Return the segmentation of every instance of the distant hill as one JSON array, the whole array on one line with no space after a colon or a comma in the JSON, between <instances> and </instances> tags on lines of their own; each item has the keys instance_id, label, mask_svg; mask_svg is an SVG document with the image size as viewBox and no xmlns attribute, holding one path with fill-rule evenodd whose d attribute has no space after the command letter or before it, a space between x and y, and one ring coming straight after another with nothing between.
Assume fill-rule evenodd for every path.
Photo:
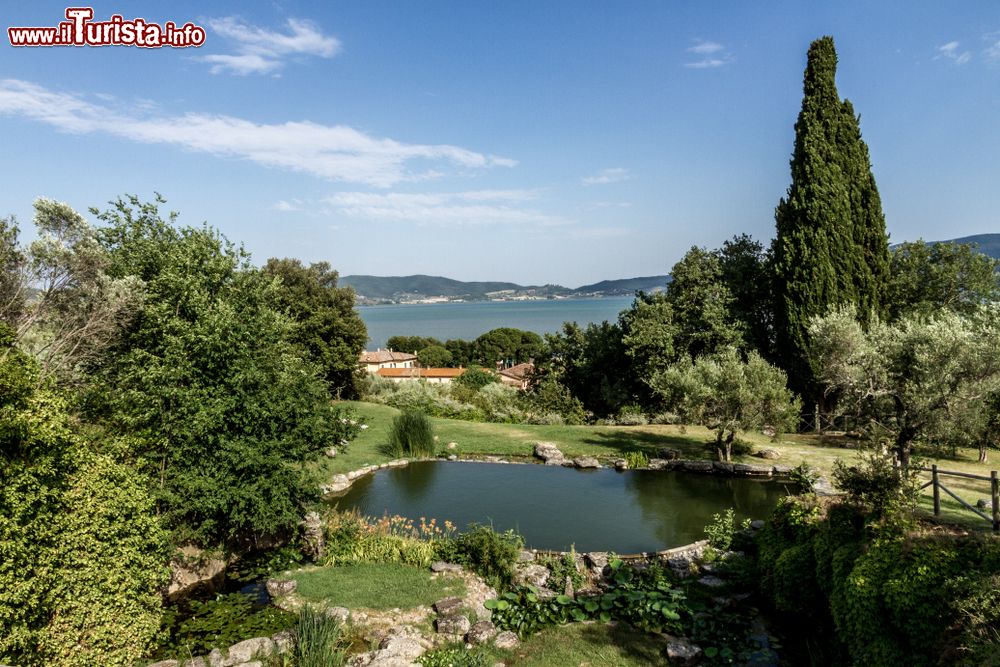
<instances>
[{"instance_id":1,"label":"distant hill","mask_svg":"<svg viewBox=\"0 0 1000 667\"><path fill-rule=\"evenodd\" d=\"M942 242L977 245L979 251L995 259L1000 259L1000 234L994 233L982 234L946 240Z\"/></svg>"},{"instance_id":2,"label":"distant hill","mask_svg":"<svg viewBox=\"0 0 1000 667\"><path fill-rule=\"evenodd\" d=\"M610 295L614 294L629 295L639 291L650 292L662 290L670 280L670 275L653 276L601 281L597 283L586 285L577 288L572 292L580 294L600 293L604 295Z\"/></svg>"},{"instance_id":3,"label":"distant hill","mask_svg":"<svg viewBox=\"0 0 1000 667\"><path fill-rule=\"evenodd\" d=\"M630 295L639 290L650 292L662 289L669 280L669 276L655 276L603 281L573 289L557 285L526 286L508 282L467 282L436 276L420 275L385 277L365 275L347 275L340 278L340 285L352 287L362 302L399 302L424 300L438 297L447 299L480 300L503 298L539 298L581 296L613 296Z\"/></svg>"}]
</instances>

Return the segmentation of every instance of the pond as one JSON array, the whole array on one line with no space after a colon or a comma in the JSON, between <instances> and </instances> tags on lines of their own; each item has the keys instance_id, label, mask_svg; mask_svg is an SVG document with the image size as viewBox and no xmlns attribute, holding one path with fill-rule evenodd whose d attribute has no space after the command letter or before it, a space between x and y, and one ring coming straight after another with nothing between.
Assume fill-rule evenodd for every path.
<instances>
[{"instance_id":1,"label":"pond","mask_svg":"<svg viewBox=\"0 0 1000 667\"><path fill-rule=\"evenodd\" d=\"M584 470L538 465L455 462L417 462L403 468L389 469L358 479L334 504L341 509L356 509L368 516L398 515L417 520L422 517L448 520L462 528L473 522L490 524L497 530L513 529L524 536L527 546L538 549L590 551L614 551L621 554L661 550L694 542L705 537L703 530L715 514L734 507L739 522L745 518L766 518L781 497L797 491L790 482L766 479L736 478L684 472L639 470L619 472L611 469Z\"/></svg>"}]
</instances>

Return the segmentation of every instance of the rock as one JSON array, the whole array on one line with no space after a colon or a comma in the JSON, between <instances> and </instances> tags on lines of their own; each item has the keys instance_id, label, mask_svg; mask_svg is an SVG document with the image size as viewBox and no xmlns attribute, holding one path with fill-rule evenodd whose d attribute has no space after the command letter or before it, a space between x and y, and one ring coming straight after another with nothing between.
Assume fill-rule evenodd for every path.
<instances>
[{"instance_id":1,"label":"rock","mask_svg":"<svg viewBox=\"0 0 1000 667\"><path fill-rule=\"evenodd\" d=\"M692 472L712 472L714 468L714 462L706 460L688 460L682 462L683 469Z\"/></svg>"},{"instance_id":2,"label":"rock","mask_svg":"<svg viewBox=\"0 0 1000 667\"><path fill-rule=\"evenodd\" d=\"M457 448L457 443L455 442L448 442L446 446L448 450L453 450Z\"/></svg>"},{"instance_id":3,"label":"rock","mask_svg":"<svg viewBox=\"0 0 1000 667\"><path fill-rule=\"evenodd\" d=\"M285 630L276 634L271 637L275 644L275 649L277 653L282 654L294 648L295 634L290 630Z\"/></svg>"},{"instance_id":4,"label":"rock","mask_svg":"<svg viewBox=\"0 0 1000 667\"><path fill-rule=\"evenodd\" d=\"M539 458L545 461L546 465L562 465L565 461L565 456L554 443L548 442L536 442L534 449L534 455Z\"/></svg>"},{"instance_id":5,"label":"rock","mask_svg":"<svg viewBox=\"0 0 1000 667\"><path fill-rule=\"evenodd\" d=\"M514 571L513 582L516 585L529 585L537 587L544 587L550 575L550 571L545 566L537 564L522 564L516 566Z\"/></svg>"},{"instance_id":6,"label":"rock","mask_svg":"<svg viewBox=\"0 0 1000 667\"><path fill-rule=\"evenodd\" d=\"M297 582L293 580L268 579L265 585L268 594L273 598L284 597L294 592L297 587Z\"/></svg>"},{"instance_id":7,"label":"rock","mask_svg":"<svg viewBox=\"0 0 1000 667\"><path fill-rule=\"evenodd\" d=\"M447 460L452 461L456 461L458 458L456 454L450 454L447 456Z\"/></svg>"},{"instance_id":8,"label":"rock","mask_svg":"<svg viewBox=\"0 0 1000 667\"><path fill-rule=\"evenodd\" d=\"M789 475L794 468L792 466L782 465L774 465L772 468L774 475Z\"/></svg>"},{"instance_id":9,"label":"rock","mask_svg":"<svg viewBox=\"0 0 1000 667\"><path fill-rule=\"evenodd\" d=\"M230 647L228 650L226 658L223 663L224 667L230 667L251 661L256 657L260 657L269 655L273 653L275 649L274 641L269 637L257 637L240 642Z\"/></svg>"},{"instance_id":10,"label":"rock","mask_svg":"<svg viewBox=\"0 0 1000 667\"><path fill-rule=\"evenodd\" d=\"M510 650L518 647L520 643L518 636L513 632L508 630L498 633L494 641L494 646L499 649L506 650Z\"/></svg>"},{"instance_id":11,"label":"rock","mask_svg":"<svg viewBox=\"0 0 1000 667\"><path fill-rule=\"evenodd\" d=\"M379 652L385 656L392 656L413 659L417 658L425 652L425 648L415 638L398 634L391 634L383 639L379 645Z\"/></svg>"},{"instance_id":12,"label":"rock","mask_svg":"<svg viewBox=\"0 0 1000 667\"><path fill-rule=\"evenodd\" d=\"M215 592L220 590L225 580L225 573L228 563L223 559L209 556L206 552L192 546L186 546L179 549L179 553L170 561L170 578L167 589L167 599L173 601L186 597L198 592Z\"/></svg>"},{"instance_id":13,"label":"rock","mask_svg":"<svg viewBox=\"0 0 1000 667\"><path fill-rule=\"evenodd\" d=\"M575 591L573 586L572 579L568 574L565 578L565 581L563 594L568 597L575 598Z\"/></svg>"},{"instance_id":14,"label":"rock","mask_svg":"<svg viewBox=\"0 0 1000 667\"><path fill-rule=\"evenodd\" d=\"M744 464L737 463L733 465L734 469L734 473L743 475L758 476L769 476L773 473L773 467L768 465Z\"/></svg>"},{"instance_id":15,"label":"rock","mask_svg":"<svg viewBox=\"0 0 1000 667\"><path fill-rule=\"evenodd\" d=\"M666 652L670 664L685 665L693 665L697 663L702 654L702 649L686 640L677 638L670 638L667 644Z\"/></svg>"},{"instance_id":16,"label":"rock","mask_svg":"<svg viewBox=\"0 0 1000 667\"><path fill-rule=\"evenodd\" d=\"M342 624L346 624L351 614L350 610L348 608L341 606L325 609L326 615L337 620Z\"/></svg>"},{"instance_id":17,"label":"rock","mask_svg":"<svg viewBox=\"0 0 1000 667\"><path fill-rule=\"evenodd\" d=\"M762 449L752 454L753 457L771 460L779 459L781 455L779 451L772 449Z\"/></svg>"},{"instance_id":18,"label":"rock","mask_svg":"<svg viewBox=\"0 0 1000 667\"><path fill-rule=\"evenodd\" d=\"M330 483L320 487L324 494L337 493L345 490L351 486L352 480L346 475L342 474L334 475Z\"/></svg>"},{"instance_id":19,"label":"rock","mask_svg":"<svg viewBox=\"0 0 1000 667\"><path fill-rule=\"evenodd\" d=\"M600 573L608 564L609 560L607 552L588 552L588 553L583 554L585 565L592 570L596 570Z\"/></svg>"},{"instance_id":20,"label":"rock","mask_svg":"<svg viewBox=\"0 0 1000 667\"><path fill-rule=\"evenodd\" d=\"M622 471L623 470L627 470L629 466L626 460L621 458L617 458L619 459L615 459L613 463L616 470Z\"/></svg>"},{"instance_id":21,"label":"rock","mask_svg":"<svg viewBox=\"0 0 1000 667\"><path fill-rule=\"evenodd\" d=\"M386 463L385 466L389 468L397 468L406 467L409 462L405 459L396 459Z\"/></svg>"},{"instance_id":22,"label":"rock","mask_svg":"<svg viewBox=\"0 0 1000 667\"><path fill-rule=\"evenodd\" d=\"M450 563L443 561L436 561L430 565L431 571L436 573L445 572L462 572L463 570L461 565Z\"/></svg>"},{"instance_id":23,"label":"rock","mask_svg":"<svg viewBox=\"0 0 1000 667\"><path fill-rule=\"evenodd\" d=\"M583 456L573 459L573 463L576 468L587 469L596 469L602 467L596 458L588 456Z\"/></svg>"},{"instance_id":24,"label":"rock","mask_svg":"<svg viewBox=\"0 0 1000 667\"><path fill-rule=\"evenodd\" d=\"M750 522L750 528L754 530L759 530L765 527L767 523L763 520L757 519Z\"/></svg>"},{"instance_id":25,"label":"rock","mask_svg":"<svg viewBox=\"0 0 1000 667\"><path fill-rule=\"evenodd\" d=\"M726 474L733 474L734 471L733 464L728 462L715 461L712 463L714 471L719 472Z\"/></svg>"},{"instance_id":26,"label":"rock","mask_svg":"<svg viewBox=\"0 0 1000 667\"><path fill-rule=\"evenodd\" d=\"M650 459L648 465L647 463L647 468L651 470L661 470L673 468L674 462L666 459L654 458L655 459Z\"/></svg>"},{"instance_id":27,"label":"rock","mask_svg":"<svg viewBox=\"0 0 1000 667\"><path fill-rule=\"evenodd\" d=\"M235 666L233 667L263 667L263 662L258 660L249 661Z\"/></svg>"},{"instance_id":28,"label":"rock","mask_svg":"<svg viewBox=\"0 0 1000 667\"><path fill-rule=\"evenodd\" d=\"M981 510L985 510L992 509L992 500L988 498L980 498L976 503L976 507Z\"/></svg>"},{"instance_id":29,"label":"rock","mask_svg":"<svg viewBox=\"0 0 1000 667\"><path fill-rule=\"evenodd\" d=\"M536 593L540 601L548 601L556 598L559 595L555 591L545 587L539 587Z\"/></svg>"},{"instance_id":30,"label":"rock","mask_svg":"<svg viewBox=\"0 0 1000 667\"><path fill-rule=\"evenodd\" d=\"M323 522L318 513L314 511L306 514L300 525L302 526L302 539L303 545L302 552L315 561L320 561L323 557L325 553L325 539Z\"/></svg>"},{"instance_id":31,"label":"rock","mask_svg":"<svg viewBox=\"0 0 1000 667\"><path fill-rule=\"evenodd\" d=\"M839 494L827 478L823 477L819 477L813 484L813 492L820 496L834 496Z\"/></svg>"},{"instance_id":32,"label":"rock","mask_svg":"<svg viewBox=\"0 0 1000 667\"><path fill-rule=\"evenodd\" d=\"M371 473L375 469L377 469L377 466L367 466L357 470L351 471L346 474L347 478L352 482L357 479L361 477L365 476Z\"/></svg>"},{"instance_id":33,"label":"rock","mask_svg":"<svg viewBox=\"0 0 1000 667\"><path fill-rule=\"evenodd\" d=\"M776 437L777 433L776 429L770 425L765 425L762 429L762 434L770 438Z\"/></svg>"},{"instance_id":34,"label":"rock","mask_svg":"<svg viewBox=\"0 0 1000 667\"><path fill-rule=\"evenodd\" d=\"M324 451L324 453L327 457L331 458L335 458L336 457L338 452L337 451L336 447L330 447Z\"/></svg>"},{"instance_id":35,"label":"rock","mask_svg":"<svg viewBox=\"0 0 1000 667\"><path fill-rule=\"evenodd\" d=\"M480 621L471 626L465 637L465 641L470 644L475 645L483 644L494 638L497 634L497 629L491 621Z\"/></svg>"},{"instance_id":36,"label":"rock","mask_svg":"<svg viewBox=\"0 0 1000 667\"><path fill-rule=\"evenodd\" d=\"M444 634L463 635L470 630L471 624L469 620L466 616L459 614L439 617L435 622L435 626L438 633Z\"/></svg>"},{"instance_id":37,"label":"rock","mask_svg":"<svg viewBox=\"0 0 1000 667\"><path fill-rule=\"evenodd\" d=\"M456 614L464 605L464 600L459 597L449 597L438 601L433 604L434 610L441 616L448 616Z\"/></svg>"},{"instance_id":38,"label":"rock","mask_svg":"<svg viewBox=\"0 0 1000 667\"><path fill-rule=\"evenodd\" d=\"M518 563L529 563L534 562L535 558L535 552L528 550L520 550L518 556Z\"/></svg>"},{"instance_id":39,"label":"rock","mask_svg":"<svg viewBox=\"0 0 1000 667\"><path fill-rule=\"evenodd\" d=\"M680 459L682 453L678 450L669 448L662 448L658 450L658 457L669 461L676 460Z\"/></svg>"},{"instance_id":40,"label":"rock","mask_svg":"<svg viewBox=\"0 0 1000 667\"><path fill-rule=\"evenodd\" d=\"M146 667L179 667L179 661L171 659L156 662L149 665Z\"/></svg>"},{"instance_id":41,"label":"rock","mask_svg":"<svg viewBox=\"0 0 1000 667\"><path fill-rule=\"evenodd\" d=\"M707 575L700 578L697 582L705 586L711 588L718 588L724 586L725 582L717 576Z\"/></svg>"},{"instance_id":42,"label":"rock","mask_svg":"<svg viewBox=\"0 0 1000 667\"><path fill-rule=\"evenodd\" d=\"M190 659L186 660L182 663L182 667L207 667L207 663L204 657L197 657Z\"/></svg>"}]
</instances>

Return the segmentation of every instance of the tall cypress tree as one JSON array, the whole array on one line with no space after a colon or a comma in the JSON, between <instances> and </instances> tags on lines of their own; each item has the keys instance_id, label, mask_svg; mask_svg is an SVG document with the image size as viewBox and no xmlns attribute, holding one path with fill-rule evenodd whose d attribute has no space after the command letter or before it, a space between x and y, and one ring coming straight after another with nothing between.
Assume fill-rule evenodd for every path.
<instances>
[{"instance_id":1,"label":"tall cypress tree","mask_svg":"<svg viewBox=\"0 0 1000 667\"><path fill-rule=\"evenodd\" d=\"M811 43L805 75L802 107L795 126L796 138L791 164L791 185L775 211L777 234L773 247L776 351L779 363L785 368L795 389L809 397L814 393L813 373L807 358L807 328L811 317L825 314L831 305L854 303L863 321L881 312L889 269L888 239L880 199L873 176L867 147L861 137L859 121L850 102L839 98L835 81L837 57L832 37L826 36Z\"/></svg>"}]
</instances>

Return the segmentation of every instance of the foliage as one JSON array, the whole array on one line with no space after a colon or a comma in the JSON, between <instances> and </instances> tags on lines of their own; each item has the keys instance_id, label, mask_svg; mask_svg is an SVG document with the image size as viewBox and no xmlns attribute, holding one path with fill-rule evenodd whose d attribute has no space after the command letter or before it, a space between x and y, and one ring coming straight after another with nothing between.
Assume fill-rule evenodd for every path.
<instances>
[{"instance_id":1,"label":"foliage","mask_svg":"<svg viewBox=\"0 0 1000 667\"><path fill-rule=\"evenodd\" d=\"M133 197L118 201L98 217L106 223L99 235L111 259L109 274L116 278L133 277L144 281L146 300L132 328L104 357L99 369L100 386L90 396L91 414L115 432L132 437L137 467L154 481L159 513L178 541L243 543L292 529L300 519L302 504L316 497L318 489L301 464L317 457L331 443L346 444L358 428L329 402L326 384L317 377L317 370L288 339L295 329L290 321L274 309L276 282L249 266L247 256L209 228L177 228L160 218L156 203L141 204Z\"/></svg>"},{"instance_id":2,"label":"foliage","mask_svg":"<svg viewBox=\"0 0 1000 667\"><path fill-rule=\"evenodd\" d=\"M528 362L541 356L545 347L543 339L537 333L507 327L503 327L488 331L477 338L473 343L475 361L491 369L498 361L512 365Z\"/></svg>"},{"instance_id":3,"label":"foliage","mask_svg":"<svg viewBox=\"0 0 1000 667\"><path fill-rule=\"evenodd\" d=\"M894 466L892 457L876 451L868 451L860 454L858 463L850 465L839 459L834 464L833 478L837 488L846 493L849 500L867 508L876 518L893 519L904 519L911 514L916 505L918 477L915 470L907 471Z\"/></svg>"},{"instance_id":4,"label":"foliage","mask_svg":"<svg viewBox=\"0 0 1000 667\"><path fill-rule=\"evenodd\" d=\"M322 563L329 565L396 562L414 565L427 566L432 562L442 542L447 542L453 531L453 526L448 522L439 527L433 519L429 522L421 520L419 524L400 516L387 516L377 520L370 520L354 512L336 511L327 515L325 524L326 552Z\"/></svg>"},{"instance_id":5,"label":"foliage","mask_svg":"<svg viewBox=\"0 0 1000 667\"><path fill-rule=\"evenodd\" d=\"M649 458L644 452L636 450L625 452L623 456L626 462L628 469L639 469L646 468L649 464Z\"/></svg>"},{"instance_id":6,"label":"foliage","mask_svg":"<svg viewBox=\"0 0 1000 667\"><path fill-rule=\"evenodd\" d=\"M771 292L770 257L763 244L744 233L724 242L722 247L714 252L719 261L721 278L733 298L729 306L730 317L737 322L743 331L746 343L770 360L773 349L773 296Z\"/></svg>"},{"instance_id":7,"label":"foliage","mask_svg":"<svg viewBox=\"0 0 1000 667\"><path fill-rule=\"evenodd\" d=\"M485 417L481 410L472 404L462 401L459 397L471 400L474 392L465 391L454 385L431 384L423 381L398 383L381 378L372 378L368 382L366 399L386 404L404 411L416 411L435 416L462 419L470 421L482 421Z\"/></svg>"},{"instance_id":8,"label":"foliage","mask_svg":"<svg viewBox=\"0 0 1000 667\"><path fill-rule=\"evenodd\" d=\"M492 619L497 628L512 630L523 638L547 626L590 620L605 622L613 620L622 621L647 632L676 632L680 630L685 597L683 592L674 588L664 571L655 565L640 572L624 565L620 559L611 560L610 588L602 594L574 599L564 595L544 600L533 586L520 587L484 604L493 611Z\"/></svg>"},{"instance_id":9,"label":"foliage","mask_svg":"<svg viewBox=\"0 0 1000 667\"><path fill-rule=\"evenodd\" d=\"M166 610L161 644L157 652L158 656L183 656L205 654L215 648L224 649L231 645L250 638L272 635L294 626L295 616L272 606L257 606L250 595L239 593L220 594L209 600L188 600Z\"/></svg>"},{"instance_id":10,"label":"foliage","mask_svg":"<svg viewBox=\"0 0 1000 667\"><path fill-rule=\"evenodd\" d=\"M721 514L717 513L713 515L712 521L705 527L704 531L708 538L710 546L720 551L728 551L732 543L734 534L736 529L735 512L731 507Z\"/></svg>"},{"instance_id":11,"label":"foliage","mask_svg":"<svg viewBox=\"0 0 1000 667\"><path fill-rule=\"evenodd\" d=\"M425 667L489 667L495 663L487 654L481 651L466 649L464 645L444 647L427 652L418 658L417 662Z\"/></svg>"},{"instance_id":12,"label":"foliage","mask_svg":"<svg viewBox=\"0 0 1000 667\"><path fill-rule=\"evenodd\" d=\"M638 385L640 381L631 371L631 366L620 325L606 322L599 324L590 324L582 330L576 323L566 322L561 333L545 335L549 350L548 356L539 363L541 369L552 374L553 378L569 389L572 395L581 401L585 409L601 416L613 415L622 406L632 401L639 390Z\"/></svg>"},{"instance_id":13,"label":"foliage","mask_svg":"<svg viewBox=\"0 0 1000 667\"><path fill-rule=\"evenodd\" d=\"M352 398L357 396L358 357L367 340L367 332L364 324L354 307L355 295L351 287L338 287L338 274L325 261L304 266L298 259L280 259L270 258L263 268L263 272L278 279L279 284L272 293L276 309L290 316L294 323L288 337L319 370L333 395Z\"/></svg>"},{"instance_id":14,"label":"foliage","mask_svg":"<svg viewBox=\"0 0 1000 667\"><path fill-rule=\"evenodd\" d=\"M115 444L82 438L68 413L66 399L39 377L38 365L13 346L14 333L0 324L0 624L0 661L22 665L130 665L145 653L159 626L161 604L158 590L165 580L166 542L141 476L114 456Z\"/></svg>"},{"instance_id":15,"label":"foliage","mask_svg":"<svg viewBox=\"0 0 1000 667\"><path fill-rule=\"evenodd\" d=\"M664 294L652 294L639 293L630 307L619 315L619 322L625 352L635 376L646 382L658 371L663 370L678 359L678 351L675 347L675 339L679 334L679 326L674 320L673 307Z\"/></svg>"},{"instance_id":16,"label":"foliage","mask_svg":"<svg viewBox=\"0 0 1000 667\"><path fill-rule=\"evenodd\" d=\"M452 365L453 361L453 353L441 345L432 345L418 350L417 355L418 360L421 366L430 368L437 367L448 367Z\"/></svg>"},{"instance_id":17,"label":"foliage","mask_svg":"<svg viewBox=\"0 0 1000 667\"><path fill-rule=\"evenodd\" d=\"M478 391L488 384L500 382L499 377L494 373L477 366L473 366L468 369L453 382L456 386L473 391Z\"/></svg>"},{"instance_id":18,"label":"foliage","mask_svg":"<svg viewBox=\"0 0 1000 667\"><path fill-rule=\"evenodd\" d=\"M444 344L438 339L430 337L393 335L386 342L388 349L398 351L412 353L419 353L420 350L434 346L443 346Z\"/></svg>"},{"instance_id":19,"label":"foliage","mask_svg":"<svg viewBox=\"0 0 1000 667\"><path fill-rule=\"evenodd\" d=\"M756 351L751 351L744 362L735 348L726 348L716 354L677 364L654 376L652 383L654 390L662 396L670 408L679 411L690 420L703 424L716 431L716 445L720 461L731 461L734 440L739 432L768 425L777 429L787 428L798 414L798 402L786 387L785 372L767 363Z\"/></svg>"},{"instance_id":20,"label":"foliage","mask_svg":"<svg viewBox=\"0 0 1000 667\"><path fill-rule=\"evenodd\" d=\"M549 582L555 582L556 589L563 586L568 578L574 590L578 590L585 583L585 578L577 565L577 554L572 546L570 552L565 552L558 556L553 555L542 557L539 562L550 570Z\"/></svg>"},{"instance_id":21,"label":"foliage","mask_svg":"<svg viewBox=\"0 0 1000 667\"><path fill-rule=\"evenodd\" d=\"M688 629L688 635L692 642L702 647L704 659L702 664L713 665L739 665L772 664L773 660L767 660L771 656L762 650L761 642L756 633L757 610L750 608L724 609L716 608L697 611L701 605L692 602L691 607L693 612Z\"/></svg>"},{"instance_id":22,"label":"foliage","mask_svg":"<svg viewBox=\"0 0 1000 667\"><path fill-rule=\"evenodd\" d=\"M497 532L492 527L473 523L469 525L465 531L450 539L443 540L436 545L436 557L442 560L463 565L480 575L485 581L498 590L508 587L512 581L514 568L520 551L523 547L523 539L512 530Z\"/></svg>"},{"instance_id":23,"label":"foliage","mask_svg":"<svg viewBox=\"0 0 1000 667\"><path fill-rule=\"evenodd\" d=\"M433 457L435 446L433 431L430 421L424 413L413 411L408 411L394 417L389 435L388 449L395 458L413 457L420 458Z\"/></svg>"},{"instance_id":24,"label":"foliage","mask_svg":"<svg viewBox=\"0 0 1000 667\"><path fill-rule=\"evenodd\" d=\"M515 387L500 383L494 382L480 388L473 397L474 404L482 410L488 421L504 423L523 423L525 415L522 409L521 392Z\"/></svg>"},{"instance_id":25,"label":"foliage","mask_svg":"<svg viewBox=\"0 0 1000 667\"><path fill-rule=\"evenodd\" d=\"M295 667L339 667L345 663L347 647L343 634L343 629L339 621L327 614L306 604L300 611L294 628L295 632L294 657Z\"/></svg>"},{"instance_id":26,"label":"foliage","mask_svg":"<svg viewBox=\"0 0 1000 667\"><path fill-rule=\"evenodd\" d=\"M872 175L868 149L861 137L858 118L850 102L839 98L835 81L837 57L832 37L824 37L811 43L804 78L802 107L795 126L795 146L791 162L791 184L785 197L780 200L775 213L777 235L772 247L774 287L774 329L780 366L788 373L797 391L813 395L812 370L808 362L809 319L824 314L829 307L845 303L855 303L859 317L865 321L882 312L889 269L888 243L879 194Z\"/></svg>"},{"instance_id":27,"label":"foliage","mask_svg":"<svg viewBox=\"0 0 1000 667\"><path fill-rule=\"evenodd\" d=\"M525 395L526 409L537 415L558 414L562 419L562 423L573 425L582 424L586 417L583 404L570 391L567 387L550 375L546 375L539 381L533 384Z\"/></svg>"},{"instance_id":28,"label":"foliage","mask_svg":"<svg viewBox=\"0 0 1000 667\"><path fill-rule=\"evenodd\" d=\"M818 379L827 394L835 394L844 409L872 422L873 426L886 429L901 461L905 465L917 442L933 443L962 438L968 428L980 425L985 421L986 397L1000 385L1000 308L984 304L968 317L944 311L932 318L906 317L895 323L872 322L867 334L856 321L853 309L844 308L812 321L809 331L813 341L811 352Z\"/></svg>"},{"instance_id":29,"label":"foliage","mask_svg":"<svg viewBox=\"0 0 1000 667\"><path fill-rule=\"evenodd\" d=\"M891 248L891 273L887 289L888 293L886 315L891 322L907 315L931 316L943 309L962 314L972 314L982 304L1000 300L1000 284L997 272L1000 262L978 251L973 245L950 243L926 243L919 239L914 242L905 242Z\"/></svg>"}]
</instances>

